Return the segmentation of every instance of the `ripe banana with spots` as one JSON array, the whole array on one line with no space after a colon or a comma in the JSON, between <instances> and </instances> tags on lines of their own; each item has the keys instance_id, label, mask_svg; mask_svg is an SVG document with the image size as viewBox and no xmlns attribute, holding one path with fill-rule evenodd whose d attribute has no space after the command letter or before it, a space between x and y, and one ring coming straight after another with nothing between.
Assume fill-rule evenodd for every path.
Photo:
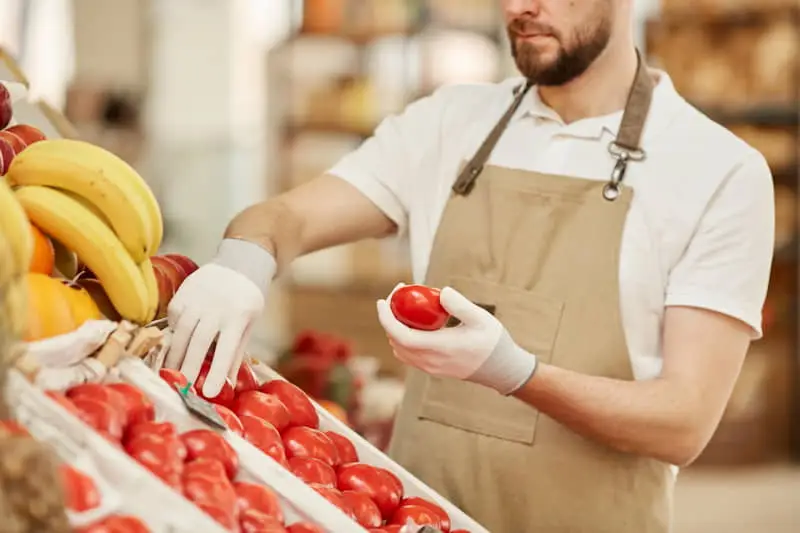
<instances>
[{"instance_id":1,"label":"ripe banana with spots","mask_svg":"<svg viewBox=\"0 0 800 533\"><path fill-rule=\"evenodd\" d=\"M156 199L147 185L136 171L115 155L97 146L81 141L65 139L55 139L33 143L15 158L6 176L10 184L15 187L34 186L44 186L68 192L81 198L95 208L109 224L135 263L140 263L156 252L162 239L163 223Z\"/></svg>"},{"instance_id":2,"label":"ripe banana with spots","mask_svg":"<svg viewBox=\"0 0 800 533\"><path fill-rule=\"evenodd\" d=\"M46 233L75 252L78 257L98 278L110 300L123 319L142 324L146 323L151 315L152 299L140 264L148 258L135 261L109 226L82 203L56 189L44 186L30 185L17 188L14 193L29 219Z\"/></svg>"}]
</instances>

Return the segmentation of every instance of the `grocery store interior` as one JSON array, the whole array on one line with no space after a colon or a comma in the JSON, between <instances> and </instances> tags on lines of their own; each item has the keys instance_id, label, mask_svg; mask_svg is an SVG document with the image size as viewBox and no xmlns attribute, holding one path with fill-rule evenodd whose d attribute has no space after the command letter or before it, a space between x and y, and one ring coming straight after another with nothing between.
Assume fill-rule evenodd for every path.
<instances>
[{"instance_id":1,"label":"grocery store interior","mask_svg":"<svg viewBox=\"0 0 800 533\"><path fill-rule=\"evenodd\" d=\"M228 220L245 206L319 175L369 136L380 120L446 83L498 81L516 73L496 0L0 0L0 41L8 75L12 61L29 81L29 98L47 103L67 118L62 126L124 158L140 172L156 194L164 217L163 251L182 253L201 264L211 258ZM795 0L636 0L637 38L651 65L667 70L681 95L764 153L774 173L776 209L776 241L771 283L764 311L764 338L753 343L722 421L712 441L697 462L678 475L674 533L788 533L800 531L800 364L798 198L800 147L800 4ZM394 359L375 315L375 300L388 294L397 282L411 280L406 241L389 239L339 247L303 257L282 275L269 294L268 310L253 337L250 355L268 363L315 398L338 404L353 427L379 448L387 446L394 412L403 394L403 364ZM309 332L320 332L337 349L321 354L304 352L301 342Z\"/></svg>"}]
</instances>

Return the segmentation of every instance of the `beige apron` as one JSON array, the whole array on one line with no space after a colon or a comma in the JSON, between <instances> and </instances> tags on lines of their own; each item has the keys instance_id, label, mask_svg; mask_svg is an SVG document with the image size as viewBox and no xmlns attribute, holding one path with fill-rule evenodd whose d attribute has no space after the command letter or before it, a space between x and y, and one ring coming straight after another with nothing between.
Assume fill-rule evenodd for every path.
<instances>
[{"instance_id":1,"label":"beige apron","mask_svg":"<svg viewBox=\"0 0 800 533\"><path fill-rule=\"evenodd\" d=\"M610 180L596 181L484 165L530 85L518 88L513 104L459 175L436 235L426 281L430 286L452 286L476 303L490 305L517 343L546 363L586 374L626 380L633 379L620 313L618 274L621 237L633 190L621 187L628 161L641 161L644 157L639 141L652 96L653 82L640 58L636 79L631 90L618 136L608 149L617 162ZM523 402L472 383L432 377L410 369L406 394L396 422L390 455L494 533L553 532L632 533L663 533L669 531L673 479L668 465L652 459L620 453L578 435Z\"/></svg>"}]
</instances>

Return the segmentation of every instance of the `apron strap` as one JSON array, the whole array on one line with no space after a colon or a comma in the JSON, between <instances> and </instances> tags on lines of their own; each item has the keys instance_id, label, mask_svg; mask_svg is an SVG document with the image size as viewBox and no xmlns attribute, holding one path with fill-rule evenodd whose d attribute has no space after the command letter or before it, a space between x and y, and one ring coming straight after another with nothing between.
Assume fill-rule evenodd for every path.
<instances>
[{"instance_id":1,"label":"apron strap","mask_svg":"<svg viewBox=\"0 0 800 533\"><path fill-rule=\"evenodd\" d=\"M644 160L646 154L640 145L642 134L649 111L655 84L648 71L641 53L637 48L637 69L634 81L628 96L617 138L609 144L608 149L612 156L617 160L610 179L603 189L603 197L610 201L616 200L620 193L628 162ZM473 156L460 172L452 189L455 194L465 196L470 193L495 147L524 98L533 85L530 79L514 89L514 98L510 106L491 131Z\"/></svg>"},{"instance_id":2,"label":"apron strap","mask_svg":"<svg viewBox=\"0 0 800 533\"><path fill-rule=\"evenodd\" d=\"M455 194L466 196L470 193L496 145L519 107L523 99L533 85L529 80L514 89L514 98L511 104L504 114L490 132L473 156L461 171L452 189Z\"/></svg>"}]
</instances>

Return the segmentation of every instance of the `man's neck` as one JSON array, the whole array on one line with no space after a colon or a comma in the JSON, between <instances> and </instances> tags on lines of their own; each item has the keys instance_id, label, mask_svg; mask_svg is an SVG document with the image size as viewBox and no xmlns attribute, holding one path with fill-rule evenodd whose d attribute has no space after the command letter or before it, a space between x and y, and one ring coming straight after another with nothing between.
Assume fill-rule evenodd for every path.
<instances>
[{"instance_id":1,"label":"man's neck","mask_svg":"<svg viewBox=\"0 0 800 533\"><path fill-rule=\"evenodd\" d=\"M610 114L624 109L637 70L637 56L634 48L630 45L613 49L610 45L581 76L562 86L538 86L540 98L560 116L565 123L571 123L582 119Z\"/></svg>"}]
</instances>

